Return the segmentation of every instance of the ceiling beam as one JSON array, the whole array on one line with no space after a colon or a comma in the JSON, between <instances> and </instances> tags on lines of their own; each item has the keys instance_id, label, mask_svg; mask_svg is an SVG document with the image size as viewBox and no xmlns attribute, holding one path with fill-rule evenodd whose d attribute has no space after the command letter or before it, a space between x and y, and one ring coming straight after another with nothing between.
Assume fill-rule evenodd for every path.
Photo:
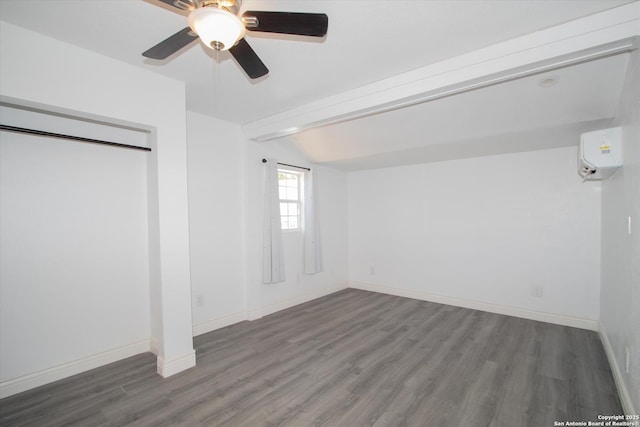
<instances>
[{"instance_id":1,"label":"ceiling beam","mask_svg":"<svg viewBox=\"0 0 640 427\"><path fill-rule=\"evenodd\" d=\"M255 141L267 141L298 133L310 129L409 106L568 66L636 49L640 35L640 2L634 2L626 5L493 45L361 87L332 96L243 125L243 132L248 139Z\"/></svg>"}]
</instances>

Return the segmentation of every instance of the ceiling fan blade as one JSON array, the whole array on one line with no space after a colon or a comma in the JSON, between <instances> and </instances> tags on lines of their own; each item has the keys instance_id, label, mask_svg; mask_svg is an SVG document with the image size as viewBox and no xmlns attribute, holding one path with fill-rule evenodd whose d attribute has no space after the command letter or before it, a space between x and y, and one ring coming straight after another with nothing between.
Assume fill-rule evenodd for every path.
<instances>
[{"instance_id":1,"label":"ceiling fan blade","mask_svg":"<svg viewBox=\"0 0 640 427\"><path fill-rule=\"evenodd\" d=\"M198 38L198 36L192 32L191 27L186 27L158 44L149 49L141 54L145 57L158 60L164 59L186 46Z\"/></svg>"},{"instance_id":2,"label":"ceiling fan blade","mask_svg":"<svg viewBox=\"0 0 640 427\"><path fill-rule=\"evenodd\" d=\"M290 34L320 37L326 36L328 25L328 17L326 14L310 13L276 12L264 11L248 11L243 14L243 20L247 29L253 31Z\"/></svg>"},{"instance_id":3,"label":"ceiling fan blade","mask_svg":"<svg viewBox=\"0 0 640 427\"><path fill-rule=\"evenodd\" d=\"M246 73L252 80L266 75L269 71L264 64L244 38L241 38L236 45L229 49L229 51Z\"/></svg>"}]
</instances>

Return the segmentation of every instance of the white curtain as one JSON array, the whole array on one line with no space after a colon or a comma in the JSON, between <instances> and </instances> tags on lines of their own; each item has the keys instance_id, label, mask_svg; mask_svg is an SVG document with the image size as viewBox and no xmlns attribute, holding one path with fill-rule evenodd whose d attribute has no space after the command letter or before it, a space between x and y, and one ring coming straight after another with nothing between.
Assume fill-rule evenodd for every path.
<instances>
[{"instance_id":1,"label":"white curtain","mask_svg":"<svg viewBox=\"0 0 640 427\"><path fill-rule=\"evenodd\" d=\"M267 159L265 167L264 219L263 228L263 284L283 282L285 278L284 256L283 252L278 180L277 161L273 159Z\"/></svg>"},{"instance_id":2,"label":"white curtain","mask_svg":"<svg viewBox=\"0 0 640 427\"><path fill-rule=\"evenodd\" d=\"M304 274L315 274L323 271L323 266L318 215L317 191L312 171L308 171L304 173L303 183L304 181Z\"/></svg>"}]
</instances>

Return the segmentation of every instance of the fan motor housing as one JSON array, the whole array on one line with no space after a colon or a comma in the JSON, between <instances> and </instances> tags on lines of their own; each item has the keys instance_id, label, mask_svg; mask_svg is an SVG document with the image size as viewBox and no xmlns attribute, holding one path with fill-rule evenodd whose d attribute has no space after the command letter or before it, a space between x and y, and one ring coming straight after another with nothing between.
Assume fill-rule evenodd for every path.
<instances>
[{"instance_id":1,"label":"fan motor housing","mask_svg":"<svg viewBox=\"0 0 640 427\"><path fill-rule=\"evenodd\" d=\"M203 0L199 2L201 4L200 7L215 7L219 8L224 9L234 14L237 14L239 9L241 5L241 0Z\"/></svg>"},{"instance_id":2,"label":"fan motor housing","mask_svg":"<svg viewBox=\"0 0 640 427\"><path fill-rule=\"evenodd\" d=\"M241 5L241 0L174 0L172 5L179 9L192 11L193 10L204 7L214 7L226 10L236 15Z\"/></svg>"}]
</instances>

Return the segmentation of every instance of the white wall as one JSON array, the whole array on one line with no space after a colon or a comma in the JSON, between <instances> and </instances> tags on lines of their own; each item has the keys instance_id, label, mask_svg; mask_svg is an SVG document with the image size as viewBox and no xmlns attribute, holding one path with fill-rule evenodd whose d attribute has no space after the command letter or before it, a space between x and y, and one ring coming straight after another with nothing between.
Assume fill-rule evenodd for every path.
<instances>
[{"instance_id":1,"label":"white wall","mask_svg":"<svg viewBox=\"0 0 640 427\"><path fill-rule=\"evenodd\" d=\"M600 328L625 409L628 414L637 414L640 408L640 144L640 56L636 51L632 56L619 112L617 116L616 125L622 126L624 166L618 173L602 183L602 280ZM626 353L629 349L629 373L626 372ZM628 231L628 221L631 217L631 235Z\"/></svg>"},{"instance_id":2,"label":"white wall","mask_svg":"<svg viewBox=\"0 0 640 427\"><path fill-rule=\"evenodd\" d=\"M4 101L106 122L125 124L151 131L153 151L149 156L148 170L149 226L150 248L151 329L150 337L158 354L158 371L166 376L194 365L195 357L192 345L189 267L185 103L184 84L5 23L0 22L0 49L2 56L0 63L0 98ZM40 364L21 368L32 373L23 380L1 385L1 393L17 392L22 387L56 379L58 373L67 375L124 355L129 351L104 353L79 360L75 356L94 349L90 346L85 348L86 341L77 336L73 347L63 348L64 370L56 372L58 360L50 361L46 375L41 375ZM121 337L119 349L129 345L127 334L120 334L119 324L102 318L114 337ZM52 331L51 339L39 350L46 355L52 346L58 345L57 335L67 331ZM39 314L33 305L21 306L35 319ZM12 333L20 335L23 324L12 324Z\"/></svg>"},{"instance_id":3,"label":"white wall","mask_svg":"<svg viewBox=\"0 0 640 427\"><path fill-rule=\"evenodd\" d=\"M303 275L302 270L302 237L300 232L284 232L285 263L287 271L287 282L267 285L262 283L262 240L264 173L263 157L274 157L283 162L310 167L304 159L288 148L286 143L262 143L246 142L238 125L188 111L189 196L193 333L197 335L246 319L253 319L347 287L347 178L344 172L312 165L317 181L325 272L314 275Z\"/></svg>"},{"instance_id":4,"label":"white wall","mask_svg":"<svg viewBox=\"0 0 640 427\"><path fill-rule=\"evenodd\" d=\"M47 138L0 132L0 303L0 379L4 382L41 370L108 351L126 345L149 346L149 271L146 173L147 153ZM81 345L76 341L83 336Z\"/></svg>"},{"instance_id":5,"label":"white wall","mask_svg":"<svg viewBox=\"0 0 640 427\"><path fill-rule=\"evenodd\" d=\"M317 167L325 272L314 276L298 275L301 248L294 235L287 245L288 256L289 282L268 286L261 283L261 267L263 167L260 158L275 155L285 161L304 164L303 160L286 149L284 144L257 144L244 142L237 126L189 113L189 159L191 167L187 174L187 122L183 84L2 22L1 26L0 97L3 102L37 108L78 117L139 128L149 132L152 151L147 157L148 234L149 242L148 303L136 305L136 317L149 311L149 346L129 348L129 334L107 319L101 319L100 326L109 330L104 333L121 341L107 344L115 347L99 354L82 339L75 339L70 346L60 346L61 357L19 368L25 375L2 383L2 395L8 395L106 363L149 348L158 352L158 372L166 376L192 366L195 360L191 339L193 335L250 317L254 318L347 287L347 197L346 174L326 168ZM40 351L46 356L50 342L62 343L64 331L54 331ZM19 322L11 322L9 335L19 336L26 331ZM22 316L38 317L35 306L21 305ZM123 294L116 291L112 294L126 305ZM187 177L189 173L191 200L187 199ZM191 268L193 268L194 298L191 293ZM217 171L208 161L221 163ZM60 295L61 299L73 299L75 295ZM223 212L218 199L226 199ZM234 182L223 182L230 173ZM87 322L85 318L78 316L77 323ZM188 202L193 210L189 219ZM200 294L204 305L197 305ZM190 247L195 254L190 261Z\"/></svg>"},{"instance_id":6,"label":"white wall","mask_svg":"<svg viewBox=\"0 0 640 427\"><path fill-rule=\"evenodd\" d=\"M393 293L590 328L594 328L599 315L600 247L600 183L582 183L576 171L576 148L557 149L358 172L349 175L349 257L352 286ZM541 298L532 297L532 286L542 286L543 294Z\"/></svg>"},{"instance_id":7,"label":"white wall","mask_svg":"<svg viewBox=\"0 0 640 427\"><path fill-rule=\"evenodd\" d=\"M244 201L243 140L239 125L191 112L187 112L188 136L189 217L190 237L193 331L196 335L246 319L245 295L244 240Z\"/></svg>"},{"instance_id":8,"label":"white wall","mask_svg":"<svg viewBox=\"0 0 640 427\"><path fill-rule=\"evenodd\" d=\"M306 160L289 148L286 142L275 142L261 143L247 142L246 145L245 164L246 248L247 292L248 318L254 319L285 308L335 291L346 287L348 274L347 261L347 174L330 168L307 164ZM314 275L303 275L302 270L302 238L300 232L283 232L283 243L285 255L286 281L281 283L267 285L262 283L262 235L264 192L264 166L261 160L265 157L275 158L280 162L313 168L317 188L324 271Z\"/></svg>"},{"instance_id":9,"label":"white wall","mask_svg":"<svg viewBox=\"0 0 640 427\"><path fill-rule=\"evenodd\" d=\"M34 360L25 351L24 365L10 367L12 376L37 377L40 373L91 359L104 363L98 352L125 348L149 326L148 336L159 353L159 370L167 375L193 365L192 335L248 318L253 319L345 287L348 281L355 286L589 327L600 317L600 183L581 183L576 171L574 147L351 173L310 165L284 142L250 143L244 140L237 125L186 112L183 84L4 23L0 26L0 96L2 100L143 128L151 132L153 152L147 156L148 226L149 281L104 297L131 318L124 320L97 319L91 330L101 336L67 341L66 331L27 328L22 319L38 319L43 309L13 285L16 268L2 269L2 293L20 298L20 303L2 311L3 335L13 342L26 332L49 338L39 349L48 359ZM602 324L610 337L616 361L623 363L623 349L629 346L633 358L628 382L633 399L638 400L639 340L631 325L638 325L637 309L630 320L617 313L621 303L631 311L638 304L638 239L624 237L618 220L630 215L639 223L637 156L638 118L636 98L628 94L620 120L625 127L627 161L623 172L605 186L603 221ZM276 284L261 284L262 214L264 175L263 157L274 157L283 162L314 167L317 177L325 272L309 276L301 273L301 235L285 233L287 282ZM82 296L75 282L72 290L58 296L61 305ZM31 172L37 165L10 165L11 174ZM17 198L18 188L3 182L2 192ZM3 264L20 255L3 246ZM621 239L628 239L622 257L613 256ZM541 286L544 294L539 299L532 296L532 286ZM149 288L148 301L141 301L140 289ZM12 146L10 157L26 154ZM24 354L16 349L3 360ZM129 190L139 191L144 179L136 175L140 185ZM44 192L48 183L39 182L39 191ZM189 163L187 199L187 154ZM99 269L94 258L89 264ZM98 289L90 294L103 296ZM637 85L627 93L637 93Z\"/></svg>"}]
</instances>

